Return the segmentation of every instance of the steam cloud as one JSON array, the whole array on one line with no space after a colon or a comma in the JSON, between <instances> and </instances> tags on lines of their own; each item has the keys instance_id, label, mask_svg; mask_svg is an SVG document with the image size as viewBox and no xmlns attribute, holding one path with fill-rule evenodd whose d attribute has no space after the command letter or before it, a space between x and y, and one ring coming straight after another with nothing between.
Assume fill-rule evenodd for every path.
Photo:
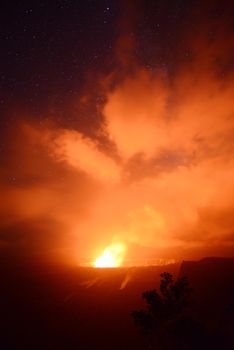
<instances>
[{"instance_id":1,"label":"steam cloud","mask_svg":"<svg viewBox=\"0 0 234 350\"><path fill-rule=\"evenodd\" d=\"M234 202L232 194L234 190L234 83L233 72L227 68L231 52L231 38L226 35L224 40L218 36L210 41L205 34L202 40L198 37L192 40L191 57L177 68L173 78L161 70L150 72L136 65L133 73L129 74L113 88L105 90L106 101L101 110L102 118L95 133L91 136L75 128L61 128L53 121L40 126L22 118L14 137L15 141L10 150L6 166L2 172L1 231L2 246L14 245L68 261L79 262L92 260L107 245L114 239L125 241L129 248L129 257L162 256L179 258L203 256L207 254L229 255L233 248ZM3 181L12 172L12 168L17 168L17 177L21 179L21 186L10 185Z\"/></svg>"}]
</instances>

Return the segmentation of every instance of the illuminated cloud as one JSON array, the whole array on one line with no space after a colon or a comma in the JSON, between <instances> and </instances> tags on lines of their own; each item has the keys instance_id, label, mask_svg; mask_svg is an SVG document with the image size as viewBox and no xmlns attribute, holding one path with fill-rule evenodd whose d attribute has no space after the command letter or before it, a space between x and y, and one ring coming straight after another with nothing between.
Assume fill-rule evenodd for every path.
<instances>
[{"instance_id":1,"label":"illuminated cloud","mask_svg":"<svg viewBox=\"0 0 234 350\"><path fill-rule=\"evenodd\" d=\"M87 123L82 130L71 123L70 128L60 127L56 121L45 123L43 127L29 121L21 123L14 133L14 142L9 142L9 154L1 174L3 199L0 206L2 220L0 224L0 238L4 243L18 228L21 233L15 236L20 243L29 233L30 228L36 232L30 244L32 250L32 241L45 249L47 241L51 251L62 252L68 261L77 262L91 261L115 239L132 248L139 255L153 250L156 257L165 256L172 258L196 257L210 254L225 255L234 244L233 237L234 145L234 78L232 72L227 69L230 51L230 38L221 36L209 41L204 33L205 40L191 39L191 59L177 65L172 77L159 70L148 72L134 63L134 73L126 74L128 55L125 49L125 39L120 46L120 60L124 62L126 76L109 88L110 82L104 87L105 99L99 110L100 116L95 130L88 132L91 126ZM10 184L5 180L17 169L17 184ZM85 108L91 99L86 97L80 110Z\"/></svg>"},{"instance_id":2,"label":"illuminated cloud","mask_svg":"<svg viewBox=\"0 0 234 350\"><path fill-rule=\"evenodd\" d=\"M166 122L166 109L168 92L164 84L163 79L154 79L144 72L139 72L135 78L127 78L125 82L108 96L108 102L104 109L104 113L108 132L110 139L114 141L118 147L121 155L125 158L129 158L138 153L144 153L150 156L154 155L157 147L165 145L167 137Z\"/></svg>"},{"instance_id":3,"label":"illuminated cloud","mask_svg":"<svg viewBox=\"0 0 234 350\"><path fill-rule=\"evenodd\" d=\"M81 133L74 131L63 131L55 140L54 153L58 160L61 160L66 162L71 166L78 170L84 171L87 174L99 180L104 181L117 182L120 176L120 170L118 166L115 161L106 155L98 149L98 145L95 141L83 136Z\"/></svg>"}]
</instances>

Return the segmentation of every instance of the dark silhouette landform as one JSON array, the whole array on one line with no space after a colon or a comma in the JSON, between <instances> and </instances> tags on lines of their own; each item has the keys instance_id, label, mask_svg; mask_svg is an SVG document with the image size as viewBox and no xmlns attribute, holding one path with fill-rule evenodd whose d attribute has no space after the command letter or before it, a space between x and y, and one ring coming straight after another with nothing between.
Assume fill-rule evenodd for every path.
<instances>
[{"instance_id":1,"label":"dark silhouette landform","mask_svg":"<svg viewBox=\"0 0 234 350\"><path fill-rule=\"evenodd\" d=\"M154 266L108 269L84 267L39 266L25 262L10 261L3 258L0 271L0 289L1 293L0 304L0 324L1 330L0 349L100 349L104 350L115 349L144 349L144 340L142 336L137 330L130 314L134 310L145 306L144 302L141 297L143 291L159 288L160 282L160 274L166 271L176 277L187 276L193 291L194 303L192 307L194 314L212 327L219 322L227 323L227 318L233 322L234 276L234 259L220 258L205 258L199 261L185 261L165 266Z\"/></svg>"}]
</instances>

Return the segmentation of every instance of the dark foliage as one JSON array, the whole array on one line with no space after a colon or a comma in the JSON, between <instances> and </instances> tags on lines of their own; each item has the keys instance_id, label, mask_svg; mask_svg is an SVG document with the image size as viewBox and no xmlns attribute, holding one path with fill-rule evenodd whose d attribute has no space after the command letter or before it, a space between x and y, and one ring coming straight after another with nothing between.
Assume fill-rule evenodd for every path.
<instances>
[{"instance_id":1,"label":"dark foliage","mask_svg":"<svg viewBox=\"0 0 234 350\"><path fill-rule=\"evenodd\" d=\"M151 331L151 330L161 326L162 324L169 323L181 316L190 302L192 289L189 286L188 280L186 277L180 278L176 281L173 280L173 276L169 273L166 272L161 275L160 294L156 289L149 291L147 291L142 294L142 298L146 301L147 305L146 310L133 311L132 315L137 326L141 327L146 331Z\"/></svg>"},{"instance_id":2,"label":"dark foliage","mask_svg":"<svg viewBox=\"0 0 234 350\"><path fill-rule=\"evenodd\" d=\"M133 311L131 315L134 319L135 323L147 336L149 348L166 349L197 349L201 343L205 344L205 340L203 327L193 319L189 312L189 306L191 302L192 289L189 285L188 279L185 277L179 278L175 281L170 273L165 272L161 275L160 292L155 289L150 291L147 291L142 294L142 298L145 300L147 305L145 310L139 310Z\"/></svg>"}]
</instances>

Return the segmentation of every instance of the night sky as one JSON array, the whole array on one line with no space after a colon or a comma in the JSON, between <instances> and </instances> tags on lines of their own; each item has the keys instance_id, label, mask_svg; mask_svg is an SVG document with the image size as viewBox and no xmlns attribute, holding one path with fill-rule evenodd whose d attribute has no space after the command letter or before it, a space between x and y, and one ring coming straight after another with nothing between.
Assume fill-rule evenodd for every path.
<instances>
[{"instance_id":1,"label":"night sky","mask_svg":"<svg viewBox=\"0 0 234 350\"><path fill-rule=\"evenodd\" d=\"M55 108L66 110L66 105L71 99L78 98L87 84L88 75L99 77L113 73L118 74L119 69L127 69L127 73L132 72L132 65L136 62L147 70L152 71L161 69L173 74L179 59L181 63L192 54L189 43L185 43L183 36L187 31L194 32L199 18L192 16L195 1L172 1L142 2L138 1L130 2L114 1L56 1L52 2L34 1L22 1L21 3L7 2L1 4L1 105L9 110L12 102L26 111L36 114L43 114L44 109ZM224 16L225 5L211 6L211 10L206 10L207 14L203 13L204 7L199 14L204 16L203 22L207 15L214 21ZM119 56L118 45L121 40L127 40L122 49L128 57L127 67L123 67L124 64ZM102 93L96 91L96 98L102 98Z\"/></svg>"},{"instance_id":2,"label":"night sky","mask_svg":"<svg viewBox=\"0 0 234 350\"><path fill-rule=\"evenodd\" d=\"M11 253L47 260L54 260L78 264L95 259L105 247L114 242L123 242L126 247L126 259L165 258L196 258L208 255L233 256L234 202L232 196L234 188L234 102L233 98L234 88L234 7L231 1L88 1L2 1L0 7L1 24L0 85L0 189L1 193L0 212L0 249L2 254Z\"/></svg>"}]
</instances>

